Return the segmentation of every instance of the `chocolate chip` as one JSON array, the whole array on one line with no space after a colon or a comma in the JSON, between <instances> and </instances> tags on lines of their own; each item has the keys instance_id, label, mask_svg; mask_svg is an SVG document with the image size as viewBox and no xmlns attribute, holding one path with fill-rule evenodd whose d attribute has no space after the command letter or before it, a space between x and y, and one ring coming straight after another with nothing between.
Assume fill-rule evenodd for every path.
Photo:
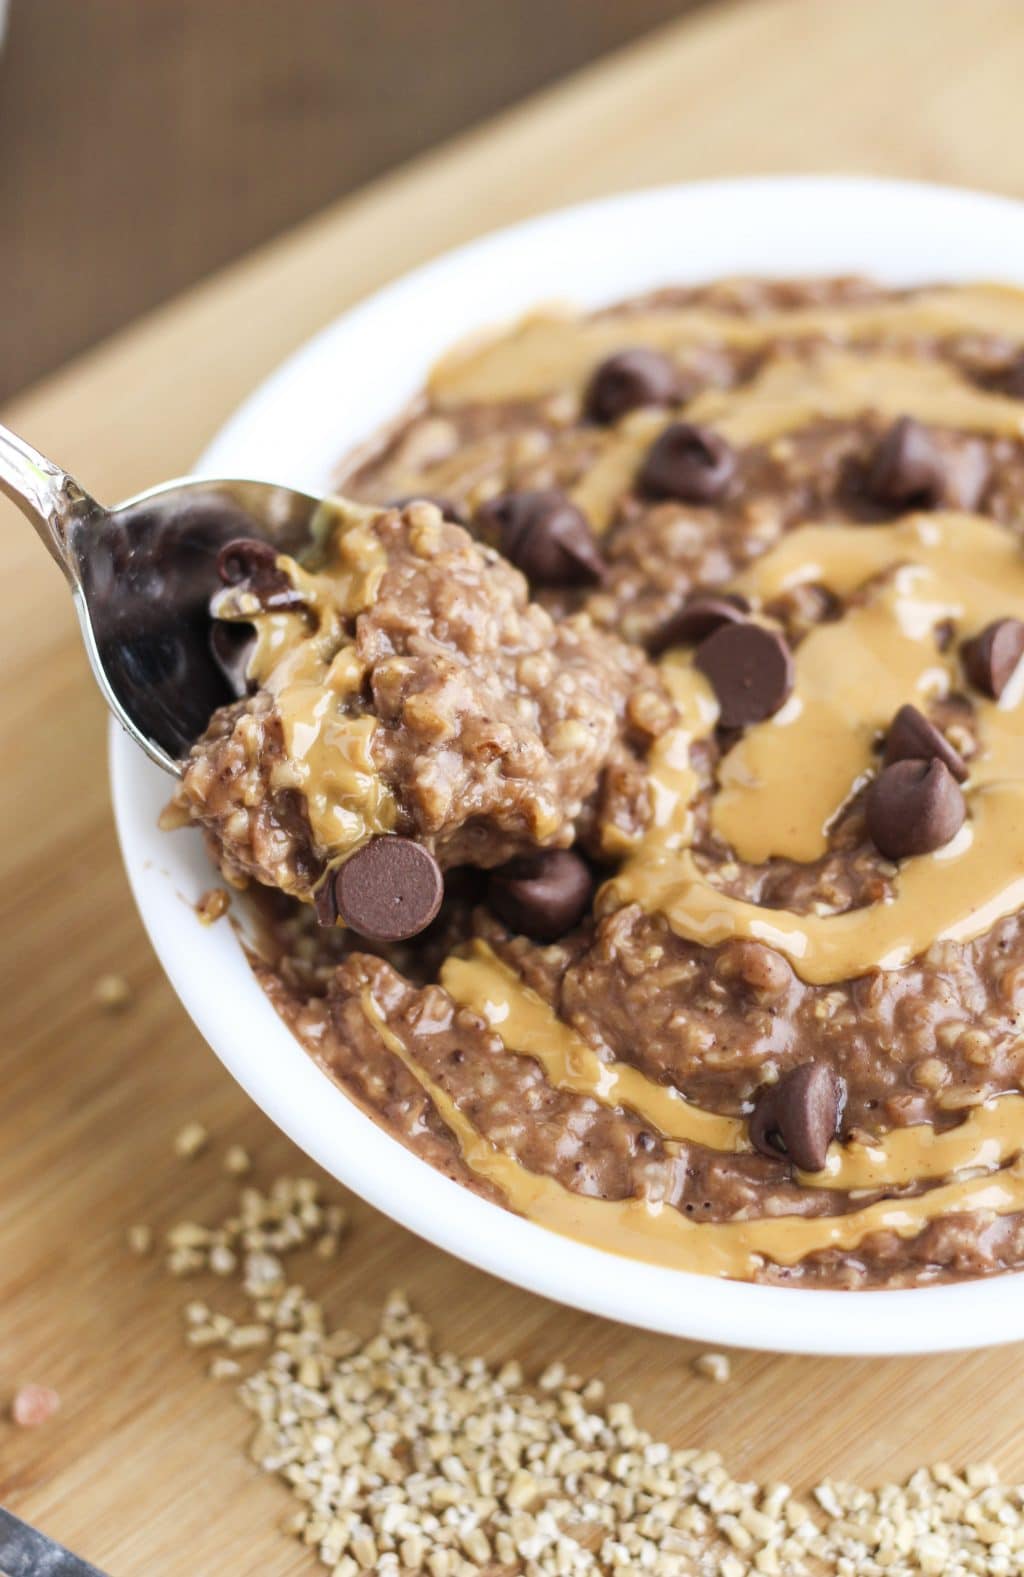
<instances>
[{"instance_id":1,"label":"chocolate chip","mask_svg":"<svg viewBox=\"0 0 1024 1577\"><path fill-rule=\"evenodd\" d=\"M543 943L553 942L575 927L586 913L593 895L594 881L587 863L572 850L543 850L513 860L491 873L488 890L488 906L512 930Z\"/></svg>"},{"instance_id":2,"label":"chocolate chip","mask_svg":"<svg viewBox=\"0 0 1024 1577\"><path fill-rule=\"evenodd\" d=\"M218 574L223 583L230 586L238 585L258 575L277 572L277 552L269 542L255 538L233 538L223 545L218 553L216 566Z\"/></svg>"},{"instance_id":3,"label":"chocolate chip","mask_svg":"<svg viewBox=\"0 0 1024 1577\"><path fill-rule=\"evenodd\" d=\"M946 845L960 829L965 818L966 808L963 794L952 774L942 760L934 758L929 760L903 759L884 767L868 788L865 803L867 831L882 855L892 860L931 852Z\"/></svg>"},{"instance_id":4,"label":"chocolate chip","mask_svg":"<svg viewBox=\"0 0 1024 1577\"><path fill-rule=\"evenodd\" d=\"M846 1097L845 1081L826 1063L809 1062L790 1069L773 1085L766 1086L759 1093L748 1125L751 1142L759 1153L772 1157L784 1155L802 1172L819 1172L826 1166L828 1146L838 1132Z\"/></svg>"},{"instance_id":5,"label":"chocolate chip","mask_svg":"<svg viewBox=\"0 0 1024 1577\"><path fill-rule=\"evenodd\" d=\"M250 623L216 620L211 624L209 639L210 649L217 664L238 699L246 695L250 688L248 677L248 666L256 647L256 634Z\"/></svg>"},{"instance_id":6,"label":"chocolate chip","mask_svg":"<svg viewBox=\"0 0 1024 1577\"><path fill-rule=\"evenodd\" d=\"M464 526L468 524L468 518L463 507L446 496L427 494L408 494L389 500L387 507L401 510L413 503L429 503L439 509L445 519Z\"/></svg>"},{"instance_id":7,"label":"chocolate chip","mask_svg":"<svg viewBox=\"0 0 1024 1577\"><path fill-rule=\"evenodd\" d=\"M1024 652L1024 623L1014 618L1006 618L989 623L977 636L962 645L961 653L964 670L971 684L991 699L997 699L1002 695Z\"/></svg>"},{"instance_id":8,"label":"chocolate chip","mask_svg":"<svg viewBox=\"0 0 1024 1577\"><path fill-rule=\"evenodd\" d=\"M902 417L892 425L877 444L872 459L867 480L868 491L876 501L901 507L933 508L940 502L944 481L944 469L941 456L928 429L912 418Z\"/></svg>"},{"instance_id":9,"label":"chocolate chip","mask_svg":"<svg viewBox=\"0 0 1024 1577\"><path fill-rule=\"evenodd\" d=\"M418 842L387 834L372 839L349 857L338 869L333 879L334 899L339 917L350 929L371 940L390 942L403 940L418 934L435 918L443 898L443 878L435 857Z\"/></svg>"},{"instance_id":10,"label":"chocolate chip","mask_svg":"<svg viewBox=\"0 0 1024 1577\"><path fill-rule=\"evenodd\" d=\"M483 533L495 535L501 552L535 584L543 586L574 586L603 580L605 568L598 546L585 515L563 492L555 489L510 492L489 501L477 512L476 523Z\"/></svg>"},{"instance_id":11,"label":"chocolate chip","mask_svg":"<svg viewBox=\"0 0 1024 1577\"><path fill-rule=\"evenodd\" d=\"M737 455L725 438L708 428L685 422L675 422L666 427L650 447L637 475L637 486L642 493L653 499L669 499L698 504L710 504L722 498L737 473Z\"/></svg>"},{"instance_id":12,"label":"chocolate chip","mask_svg":"<svg viewBox=\"0 0 1024 1577\"><path fill-rule=\"evenodd\" d=\"M690 597L655 633L648 643L651 650L655 655L674 646L698 643L723 625L743 622L749 612L749 603L742 597L729 594L718 595L698 593Z\"/></svg>"},{"instance_id":13,"label":"chocolate chip","mask_svg":"<svg viewBox=\"0 0 1024 1577\"><path fill-rule=\"evenodd\" d=\"M217 556L217 572L224 585L246 591L256 598L264 610L278 611L303 605L304 599L277 564L278 552L268 541L255 538L235 538L224 544Z\"/></svg>"},{"instance_id":14,"label":"chocolate chip","mask_svg":"<svg viewBox=\"0 0 1024 1577\"><path fill-rule=\"evenodd\" d=\"M902 510L948 508L971 510L978 506L988 479L988 464L984 449L975 440L964 440L959 448L944 449L929 428L911 417L900 417L877 443L868 471L866 483L868 494L877 502Z\"/></svg>"},{"instance_id":15,"label":"chocolate chip","mask_svg":"<svg viewBox=\"0 0 1024 1577\"><path fill-rule=\"evenodd\" d=\"M748 621L722 625L702 642L695 655L695 666L710 680L719 704L719 724L726 728L737 728L761 722L779 710L791 692L793 683L793 662L787 643L779 633Z\"/></svg>"},{"instance_id":16,"label":"chocolate chip","mask_svg":"<svg viewBox=\"0 0 1024 1577\"><path fill-rule=\"evenodd\" d=\"M897 711L887 733L884 756L886 766L904 759L930 760L934 758L943 762L956 779L961 782L968 776L968 770L962 758L941 732L914 706L906 704Z\"/></svg>"},{"instance_id":17,"label":"chocolate chip","mask_svg":"<svg viewBox=\"0 0 1024 1577\"><path fill-rule=\"evenodd\" d=\"M593 373L584 395L584 412L589 420L603 424L614 423L629 411L646 406L668 406L677 402L681 392L678 369L670 357L652 349L638 347L621 350L602 361Z\"/></svg>"}]
</instances>

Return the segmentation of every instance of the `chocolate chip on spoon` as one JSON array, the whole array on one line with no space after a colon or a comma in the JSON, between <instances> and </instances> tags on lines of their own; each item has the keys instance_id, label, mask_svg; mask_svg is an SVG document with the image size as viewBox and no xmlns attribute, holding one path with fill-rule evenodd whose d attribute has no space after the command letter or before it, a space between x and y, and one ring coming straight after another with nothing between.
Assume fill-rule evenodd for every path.
<instances>
[{"instance_id":1,"label":"chocolate chip on spoon","mask_svg":"<svg viewBox=\"0 0 1024 1577\"><path fill-rule=\"evenodd\" d=\"M542 850L513 860L491 872L487 901L492 911L514 931L543 943L553 942L574 928L584 916L590 904L594 888L593 876L586 862L572 850Z\"/></svg>"},{"instance_id":2,"label":"chocolate chip on spoon","mask_svg":"<svg viewBox=\"0 0 1024 1577\"><path fill-rule=\"evenodd\" d=\"M968 769L962 758L941 732L914 705L906 704L897 711L887 733L884 754L885 766L906 759L928 760L934 758L942 761L960 783L968 776Z\"/></svg>"},{"instance_id":3,"label":"chocolate chip on spoon","mask_svg":"<svg viewBox=\"0 0 1024 1577\"><path fill-rule=\"evenodd\" d=\"M976 636L962 645L961 652L964 670L971 684L992 699L1000 699L1024 652L1024 623L1014 618L1005 618L991 623Z\"/></svg>"},{"instance_id":4,"label":"chocolate chip on spoon","mask_svg":"<svg viewBox=\"0 0 1024 1577\"><path fill-rule=\"evenodd\" d=\"M866 481L867 492L875 501L901 510L949 508L972 510L979 503L988 479L988 463L984 450L976 441L967 440L957 449L944 449L928 427L913 418L904 416L898 419L879 440L871 460Z\"/></svg>"},{"instance_id":5,"label":"chocolate chip on spoon","mask_svg":"<svg viewBox=\"0 0 1024 1577\"><path fill-rule=\"evenodd\" d=\"M674 646L698 643L723 625L744 622L749 612L749 605L744 598L730 594L707 594L699 593L692 596L661 626L655 632L648 644L652 653L657 654Z\"/></svg>"},{"instance_id":6,"label":"chocolate chip on spoon","mask_svg":"<svg viewBox=\"0 0 1024 1577\"><path fill-rule=\"evenodd\" d=\"M585 415L592 421L602 424L612 424L633 409L652 406L666 406L676 403L681 393L678 369L669 356L652 349L637 347L624 349L611 355L599 364L588 383L583 402Z\"/></svg>"},{"instance_id":7,"label":"chocolate chip on spoon","mask_svg":"<svg viewBox=\"0 0 1024 1577\"><path fill-rule=\"evenodd\" d=\"M269 542L256 538L233 538L223 545L219 551L216 564L218 575L226 586L238 585L257 576L277 573L277 552Z\"/></svg>"},{"instance_id":8,"label":"chocolate chip on spoon","mask_svg":"<svg viewBox=\"0 0 1024 1577\"><path fill-rule=\"evenodd\" d=\"M723 497L738 470L736 452L724 437L709 428L686 422L675 422L666 427L650 447L637 475L637 485L640 491L652 499L669 499L698 504L712 504Z\"/></svg>"},{"instance_id":9,"label":"chocolate chip on spoon","mask_svg":"<svg viewBox=\"0 0 1024 1577\"><path fill-rule=\"evenodd\" d=\"M501 552L535 584L545 586L572 586L598 582L604 578L605 566L595 538L584 513L559 489L512 491L490 500L477 511L476 522L483 532L495 535Z\"/></svg>"},{"instance_id":10,"label":"chocolate chip on spoon","mask_svg":"<svg viewBox=\"0 0 1024 1577\"><path fill-rule=\"evenodd\" d=\"M368 939L386 942L402 941L419 933L436 917L442 900L444 887L441 871L432 853L412 840L393 835L383 835L370 840L355 852L338 869L333 878L333 898L338 916L349 928ZM317 912L330 913L330 896L326 894Z\"/></svg>"},{"instance_id":11,"label":"chocolate chip on spoon","mask_svg":"<svg viewBox=\"0 0 1024 1577\"><path fill-rule=\"evenodd\" d=\"M223 545L217 556L217 572L224 585L250 592L264 610L275 611L301 606L305 600L292 584L286 573L277 566L278 552L271 543L259 538L234 538Z\"/></svg>"},{"instance_id":12,"label":"chocolate chip on spoon","mask_svg":"<svg viewBox=\"0 0 1024 1577\"><path fill-rule=\"evenodd\" d=\"M869 786L865 802L865 814L868 833L878 849L888 859L895 860L931 852L946 845L956 834L964 822L966 811L964 796L953 775L940 758L930 760L902 759L885 767Z\"/></svg>"},{"instance_id":13,"label":"chocolate chip on spoon","mask_svg":"<svg viewBox=\"0 0 1024 1577\"><path fill-rule=\"evenodd\" d=\"M749 1123L750 1140L758 1152L769 1157L786 1156L800 1171L817 1172L825 1168L829 1144L838 1132L846 1095L845 1083L828 1064L813 1061L792 1068L773 1085L766 1086L759 1092Z\"/></svg>"},{"instance_id":14,"label":"chocolate chip on spoon","mask_svg":"<svg viewBox=\"0 0 1024 1577\"><path fill-rule=\"evenodd\" d=\"M694 658L695 665L710 681L719 704L719 723L726 728L738 728L761 722L779 710L791 692L793 683L793 661L787 643L779 633L752 622L724 623L701 643Z\"/></svg>"}]
</instances>

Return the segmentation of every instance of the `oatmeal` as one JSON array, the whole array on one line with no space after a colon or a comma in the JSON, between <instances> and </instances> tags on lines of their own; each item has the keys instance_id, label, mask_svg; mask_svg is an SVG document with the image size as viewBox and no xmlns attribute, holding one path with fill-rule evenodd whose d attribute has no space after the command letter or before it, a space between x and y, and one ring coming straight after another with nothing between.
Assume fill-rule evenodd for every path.
<instances>
[{"instance_id":1,"label":"oatmeal","mask_svg":"<svg viewBox=\"0 0 1024 1577\"><path fill-rule=\"evenodd\" d=\"M375 511L340 504L325 506L320 547L303 567L254 544L230 544L221 569L228 584L213 602L218 618L255 627L245 672L255 691L217 713L185 765L177 806L205 829L213 855L227 879L240 886L250 877L346 917L366 935L399 936L355 921L392 879L431 919L442 888L435 866L491 868L540 849L562 849L579 839L594 855L637 834L649 813L641 754L672 718L672 706L644 653L597 630L584 612L556 620L529 597L525 577L426 502L399 509Z\"/></svg>"},{"instance_id":2,"label":"oatmeal","mask_svg":"<svg viewBox=\"0 0 1024 1577\"><path fill-rule=\"evenodd\" d=\"M889 291L854 279L670 289L590 316L545 314L446 357L411 410L339 474L340 493L311 557L239 573L214 602L220 619L253 630L238 704L217 715L185 768L180 807L201 823L225 877L278 888L259 973L276 1006L327 1072L400 1140L457 1180L558 1232L638 1258L722 1276L807 1286L901 1287L1024 1267L1024 292L992 285ZM378 911L403 893L416 924L389 927Z\"/></svg>"}]
</instances>

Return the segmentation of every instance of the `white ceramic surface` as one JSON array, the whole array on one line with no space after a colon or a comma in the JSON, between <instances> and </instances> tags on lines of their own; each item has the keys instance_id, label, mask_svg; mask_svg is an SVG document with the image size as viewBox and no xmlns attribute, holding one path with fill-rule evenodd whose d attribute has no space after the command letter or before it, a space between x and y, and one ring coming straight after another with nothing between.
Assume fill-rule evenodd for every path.
<instances>
[{"instance_id":1,"label":"white ceramic surface","mask_svg":"<svg viewBox=\"0 0 1024 1577\"><path fill-rule=\"evenodd\" d=\"M205 474L265 478L323 489L341 453L394 413L419 385L432 360L458 337L555 298L596 305L656 285L740 273L787 274L865 271L893 283L982 278L1024 279L1024 207L994 197L920 185L840 178L794 178L712 183L638 192L555 213L491 236L425 266L350 312L297 353L251 397L215 439L198 465ZM708 1341L786 1351L859 1354L906 1353L985 1345L1024 1338L1024 1275L922 1290L867 1294L790 1290L725 1282L628 1261L556 1236L474 1196L431 1169L387 1136L318 1070L279 1020L253 979L230 925L201 928L190 906L212 880L197 834L159 834L156 822L170 785L115 729L110 749L114 804L127 869L148 933L176 991L213 1049L254 1100L322 1166L379 1208L417 1233L477 1266L564 1303L644 1327Z\"/></svg>"}]
</instances>

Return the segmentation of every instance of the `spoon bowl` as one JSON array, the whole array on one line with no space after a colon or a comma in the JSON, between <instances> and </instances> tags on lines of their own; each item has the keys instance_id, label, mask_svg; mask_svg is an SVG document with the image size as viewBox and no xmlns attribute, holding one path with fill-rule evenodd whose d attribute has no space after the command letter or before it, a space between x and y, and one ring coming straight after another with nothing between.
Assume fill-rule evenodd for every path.
<instances>
[{"instance_id":1,"label":"spoon bowl","mask_svg":"<svg viewBox=\"0 0 1024 1577\"><path fill-rule=\"evenodd\" d=\"M209 613L210 597L220 584L218 556L228 541L258 537L285 553L294 553L309 541L320 498L275 484L239 480L181 479L162 484L106 510L71 477L8 430L0 426L0 486L31 521L69 583L93 674L115 717L152 760L173 775L217 708L244 691L236 630L215 624Z\"/></svg>"}]
</instances>

